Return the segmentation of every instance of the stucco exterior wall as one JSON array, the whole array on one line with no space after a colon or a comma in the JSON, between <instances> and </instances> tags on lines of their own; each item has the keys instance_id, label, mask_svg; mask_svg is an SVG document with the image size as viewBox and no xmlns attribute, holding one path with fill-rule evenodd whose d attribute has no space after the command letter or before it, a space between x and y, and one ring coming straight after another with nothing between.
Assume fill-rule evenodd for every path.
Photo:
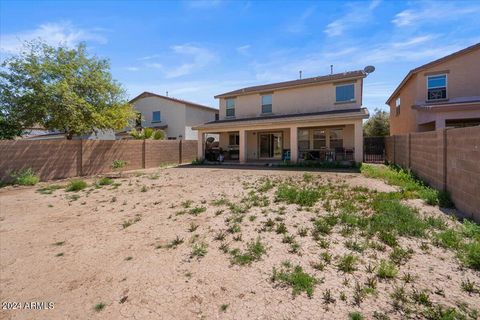
<instances>
[{"instance_id":1,"label":"stucco exterior wall","mask_svg":"<svg viewBox=\"0 0 480 320\"><path fill-rule=\"evenodd\" d=\"M390 135L396 135L411 132L417 131L416 114L417 111L411 107L414 103L416 95L416 89L417 75L413 75L412 77L405 85L396 97L391 101L390 106ZM398 116L396 113L396 100L399 96L401 101L400 106L400 113Z\"/></svg>"},{"instance_id":2,"label":"stucco exterior wall","mask_svg":"<svg viewBox=\"0 0 480 320\"><path fill-rule=\"evenodd\" d=\"M193 126L209 122L215 120L215 116L218 112L218 110L211 110L204 108L197 107L188 105L184 105L186 106L185 121L185 126L186 124L185 130L184 139L189 140L196 140L198 135L196 130L192 130L192 126Z\"/></svg>"},{"instance_id":3,"label":"stucco exterior wall","mask_svg":"<svg viewBox=\"0 0 480 320\"><path fill-rule=\"evenodd\" d=\"M480 222L480 161L480 125L475 127L435 130L436 131L397 136L386 137L386 153L388 161L410 169L423 180L438 190L445 190L449 192L456 207L466 216Z\"/></svg>"},{"instance_id":4,"label":"stucco exterior wall","mask_svg":"<svg viewBox=\"0 0 480 320\"><path fill-rule=\"evenodd\" d=\"M449 60L419 72L412 76L390 103L390 135L397 135L420 131L418 125L423 123L436 122L436 129L444 128L445 119L455 119L478 118L480 113L480 105L479 103L474 111L440 111L432 112L418 111L412 108L413 105L421 105L426 103L427 97L427 76L434 74L447 74L447 94L448 102L467 97L480 97L480 50L476 50L465 54L460 55ZM401 100L401 111L400 116L395 116L395 102L399 96Z\"/></svg>"},{"instance_id":5,"label":"stucco exterior wall","mask_svg":"<svg viewBox=\"0 0 480 320\"><path fill-rule=\"evenodd\" d=\"M363 78L341 83L354 83L355 101L346 103L336 103L336 83L317 84L309 86L277 90L266 92L272 94L272 114L285 114L315 112L360 108L362 100L362 84ZM246 95L240 95L235 98L235 118L253 117L262 116L261 111L261 93L253 93ZM226 98L219 98L220 119L226 119Z\"/></svg>"},{"instance_id":6,"label":"stucco exterior wall","mask_svg":"<svg viewBox=\"0 0 480 320\"><path fill-rule=\"evenodd\" d=\"M186 107L184 104L156 97L145 97L134 102L134 108L142 114L142 127L153 127L157 126L168 125L168 127L165 131L168 137L173 137L177 138L180 136L185 136L186 116ZM152 122L153 111L161 111L161 122Z\"/></svg>"}]
</instances>

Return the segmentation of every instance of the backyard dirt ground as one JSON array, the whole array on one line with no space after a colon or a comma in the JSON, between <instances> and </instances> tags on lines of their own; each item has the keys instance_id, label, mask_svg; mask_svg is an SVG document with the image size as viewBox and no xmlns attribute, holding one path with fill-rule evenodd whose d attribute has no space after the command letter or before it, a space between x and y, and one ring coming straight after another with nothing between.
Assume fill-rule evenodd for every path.
<instances>
[{"instance_id":1,"label":"backyard dirt ground","mask_svg":"<svg viewBox=\"0 0 480 320\"><path fill-rule=\"evenodd\" d=\"M362 177L361 173L311 172L306 176L302 170L265 170L186 166L126 173L111 184L96 185L94 178L85 179L90 186L76 193L53 187L42 193L37 189L50 185L66 185L68 181L42 183L34 187L7 187L0 189L0 301L5 302L54 302L54 308L49 310L0 310L0 318L7 319L348 319L350 313L359 312L367 319L403 319L408 314L422 319L420 313L407 311L438 305L466 310L480 309L480 294L462 291L461 282L468 280L480 283L479 271L461 267L453 251L436 246L427 240L405 237L399 239L400 247L412 249L402 262L397 264L398 273L391 278L376 276L380 261L389 259L393 248L381 244L375 237L368 239L358 230L350 232L336 224L328 235L312 237L315 219L329 214L330 205L321 200L309 207L275 200L275 192L282 183L341 185L352 192L388 192L397 190L379 180ZM293 269L289 266L299 266L315 279L311 297L301 290L296 295L286 279L272 277L276 272ZM456 224L436 207L428 206L419 200L410 200L409 205L417 207L420 214L444 219L447 224ZM257 238L263 245L264 251L243 260L239 258ZM350 271L340 271L340 261L348 253L358 258L357 266ZM419 298L419 293L425 293L426 299ZM404 290L404 297L399 297L399 291Z\"/></svg>"}]
</instances>

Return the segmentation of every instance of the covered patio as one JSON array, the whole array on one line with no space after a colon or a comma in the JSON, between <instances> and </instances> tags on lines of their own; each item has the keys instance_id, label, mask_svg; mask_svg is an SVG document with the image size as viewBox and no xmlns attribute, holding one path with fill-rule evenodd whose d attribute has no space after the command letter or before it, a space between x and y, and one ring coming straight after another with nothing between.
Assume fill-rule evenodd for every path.
<instances>
[{"instance_id":1,"label":"covered patio","mask_svg":"<svg viewBox=\"0 0 480 320\"><path fill-rule=\"evenodd\" d=\"M222 161L244 163L295 162L309 161L328 162L349 161L361 162L363 157L363 139L362 120L368 116L366 109L360 109L359 111L339 114L333 113L326 115L315 114L258 118L223 120L206 123L195 128L198 132L198 158L210 161Z\"/></svg>"}]
</instances>

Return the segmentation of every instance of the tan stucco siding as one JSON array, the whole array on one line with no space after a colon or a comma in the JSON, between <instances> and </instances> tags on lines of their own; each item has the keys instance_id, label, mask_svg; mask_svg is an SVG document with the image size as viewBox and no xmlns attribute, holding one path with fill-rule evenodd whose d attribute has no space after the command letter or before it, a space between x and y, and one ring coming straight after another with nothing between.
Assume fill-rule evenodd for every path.
<instances>
[{"instance_id":1,"label":"tan stucco siding","mask_svg":"<svg viewBox=\"0 0 480 320\"><path fill-rule=\"evenodd\" d=\"M390 102L390 135L397 135L420 131L419 125L430 121L437 122L437 128L443 127L446 119L464 119L472 117L478 117L478 111L439 111L427 114L423 111L418 111L412 108L413 105L421 105L426 103L427 97L427 76L434 74L441 74L445 73L447 76L447 102L468 97L480 97L480 50L474 50L474 51L464 54L414 74L405 84L400 90L398 94ZM398 97L401 99L401 112L399 116L395 116L395 104Z\"/></svg>"},{"instance_id":2,"label":"tan stucco siding","mask_svg":"<svg viewBox=\"0 0 480 320\"><path fill-rule=\"evenodd\" d=\"M362 95L362 83L363 79L356 79L345 83L354 83L355 101L347 103L336 104L336 83L318 84L306 87L302 87L278 90L272 91L272 114L285 114L315 112L335 110L341 110L357 108L361 107ZM256 93L245 95L240 95L235 98L235 117L237 118L261 116L261 98L262 94ZM226 98L219 98L220 119L226 119Z\"/></svg>"},{"instance_id":3,"label":"tan stucco siding","mask_svg":"<svg viewBox=\"0 0 480 320\"><path fill-rule=\"evenodd\" d=\"M416 110L412 109L412 105L414 104L416 92L416 83L417 75L414 75L406 84L399 93L390 103L390 134L395 135L413 131L414 133L417 129L416 118ZM399 96L400 98L400 113L398 116L396 113L396 101Z\"/></svg>"},{"instance_id":4,"label":"tan stucco siding","mask_svg":"<svg viewBox=\"0 0 480 320\"><path fill-rule=\"evenodd\" d=\"M461 97L480 96L480 50L475 50L475 51L468 53L435 66L419 73L416 83L416 91L415 102L416 104L425 103L427 95L427 75L439 72L440 74L447 70L447 98L451 99Z\"/></svg>"},{"instance_id":5,"label":"tan stucco siding","mask_svg":"<svg viewBox=\"0 0 480 320\"><path fill-rule=\"evenodd\" d=\"M205 108L201 108L189 105L186 105L185 121L185 125L186 125L184 138L187 140L197 140L197 130L192 130L192 126L193 126L209 122L215 120L215 116L218 112L218 110L209 110Z\"/></svg>"},{"instance_id":6,"label":"tan stucco siding","mask_svg":"<svg viewBox=\"0 0 480 320\"><path fill-rule=\"evenodd\" d=\"M135 110L142 113L142 127L150 127L168 125L166 132L168 137L174 137L185 136L185 124L186 108L184 104L156 97L147 97L135 101L134 106ZM161 111L161 122L152 122L153 112L156 111Z\"/></svg>"}]
</instances>

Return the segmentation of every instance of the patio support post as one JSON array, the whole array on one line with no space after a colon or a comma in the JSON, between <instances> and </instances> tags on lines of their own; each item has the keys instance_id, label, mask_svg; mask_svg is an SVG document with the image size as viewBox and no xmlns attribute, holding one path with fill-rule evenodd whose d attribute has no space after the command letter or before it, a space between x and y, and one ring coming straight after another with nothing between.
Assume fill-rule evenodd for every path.
<instances>
[{"instance_id":1,"label":"patio support post","mask_svg":"<svg viewBox=\"0 0 480 320\"><path fill-rule=\"evenodd\" d=\"M198 130L197 132L198 136L197 141L198 141L197 148L197 159L199 160L203 160L204 158L204 147L205 143L204 138L204 134L202 131Z\"/></svg>"},{"instance_id":2,"label":"patio support post","mask_svg":"<svg viewBox=\"0 0 480 320\"><path fill-rule=\"evenodd\" d=\"M363 131L362 120L360 120L355 122L354 127L354 143L355 151L354 156L355 162L360 163L363 161Z\"/></svg>"},{"instance_id":3,"label":"patio support post","mask_svg":"<svg viewBox=\"0 0 480 320\"><path fill-rule=\"evenodd\" d=\"M296 163L298 160L298 127L294 126L290 127L290 152L291 162Z\"/></svg>"},{"instance_id":4,"label":"patio support post","mask_svg":"<svg viewBox=\"0 0 480 320\"><path fill-rule=\"evenodd\" d=\"M239 132L239 162L241 163L245 163L247 158L247 135L245 130L244 129L240 129Z\"/></svg>"}]
</instances>

